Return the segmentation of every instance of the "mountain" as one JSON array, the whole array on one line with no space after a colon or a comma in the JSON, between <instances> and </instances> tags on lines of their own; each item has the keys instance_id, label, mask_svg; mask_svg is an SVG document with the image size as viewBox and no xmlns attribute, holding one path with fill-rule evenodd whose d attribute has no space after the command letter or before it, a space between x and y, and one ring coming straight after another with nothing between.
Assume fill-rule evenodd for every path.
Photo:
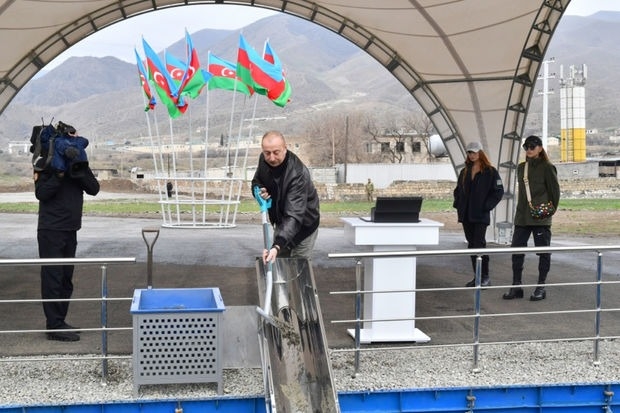
<instances>
[{"instance_id":1,"label":"mountain","mask_svg":"<svg viewBox=\"0 0 620 413\"><path fill-rule=\"evenodd\" d=\"M249 101L253 107L243 107L246 119L253 113L263 121L257 127L259 133L269 128L286 129L288 133L304 133L309 117L323 110L354 110L404 112L418 107L413 99L387 71L363 51L336 34L299 18L282 14L259 20L243 29L244 36L257 51L262 51L262 42L268 39L282 61L293 90L292 101L284 108L279 108L262 96ZM0 117L0 147L6 147L6 142L28 138L33 125L42 121L62 120L76 126L81 134L101 142L122 142L149 135L144 109L145 105L135 63L128 63L115 58L73 57L44 75L31 80L19 93ZM549 134L559 134L559 66L564 65L565 75L570 65L587 64L586 102L587 128L612 129L620 125L620 83L616 79L620 70L620 49L615 44L620 35L620 12L601 12L588 17L564 16L545 55L556 59L549 69L557 74L549 83L554 92L549 98ZM192 34L193 43L200 57L202 66L206 66L209 53L235 62L238 44L238 31L206 29ZM209 93L209 127L212 135L228 134L233 96L231 92L214 90ZM188 123L196 131L205 125L206 101L202 96L190 104L189 115L175 124L179 134L186 134ZM539 134L542 121L542 97L534 96L528 117L528 129ZM185 40L181 38L166 49L178 57L185 56ZM167 116L161 110L157 127L165 134L171 127ZM236 94L236 107L242 107L243 95Z\"/></svg>"},{"instance_id":2,"label":"mountain","mask_svg":"<svg viewBox=\"0 0 620 413\"><path fill-rule=\"evenodd\" d=\"M555 73L555 77L549 80L549 86L554 94L548 95L549 115L549 134L559 134L560 126L560 89L559 82L562 65L564 77L567 77L571 65L578 67L585 63L587 70L587 77L585 85L586 97L586 128L612 131L620 126L620 83L618 79L620 72L620 50L617 46L617 40L620 35L620 12L599 12L588 17L572 16L564 16L557 28L546 54L547 59L554 58L555 62L549 64L549 73ZM534 96L528 117L528 126L534 131L542 125L542 97ZM542 90L542 81L540 86L536 90Z\"/></svg>"}]
</instances>

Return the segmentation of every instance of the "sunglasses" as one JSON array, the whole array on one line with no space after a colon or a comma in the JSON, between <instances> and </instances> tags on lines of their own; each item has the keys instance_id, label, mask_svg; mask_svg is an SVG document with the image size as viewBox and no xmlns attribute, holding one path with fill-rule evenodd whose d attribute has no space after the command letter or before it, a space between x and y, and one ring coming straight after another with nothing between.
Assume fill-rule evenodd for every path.
<instances>
[{"instance_id":1,"label":"sunglasses","mask_svg":"<svg viewBox=\"0 0 620 413\"><path fill-rule=\"evenodd\" d=\"M522 146L524 150L533 150L539 145L531 144L525 144Z\"/></svg>"}]
</instances>

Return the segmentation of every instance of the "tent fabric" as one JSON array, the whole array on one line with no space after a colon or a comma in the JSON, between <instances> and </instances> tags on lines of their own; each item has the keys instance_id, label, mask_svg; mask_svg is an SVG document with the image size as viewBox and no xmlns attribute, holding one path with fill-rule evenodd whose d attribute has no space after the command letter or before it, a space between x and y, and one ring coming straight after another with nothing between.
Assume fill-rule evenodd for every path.
<instances>
[{"instance_id":1,"label":"tent fabric","mask_svg":"<svg viewBox=\"0 0 620 413\"><path fill-rule=\"evenodd\" d=\"M442 139L456 170L462 167L465 155L464 148L469 141L481 141L498 168L508 192L496 211L495 224L511 224L514 206L515 170L520 154L521 135L536 79L550 40L570 0L339 0L250 0L224 1L215 4L245 5L279 11L308 20L335 32L357 45L382 64L409 91L429 117ZM43 67L61 53L93 33L118 22L146 12L172 7L213 2L166 0L100 0L92 2L74 0L50 1L16 0L3 3L0 11L0 114L24 85Z\"/></svg>"}]
</instances>

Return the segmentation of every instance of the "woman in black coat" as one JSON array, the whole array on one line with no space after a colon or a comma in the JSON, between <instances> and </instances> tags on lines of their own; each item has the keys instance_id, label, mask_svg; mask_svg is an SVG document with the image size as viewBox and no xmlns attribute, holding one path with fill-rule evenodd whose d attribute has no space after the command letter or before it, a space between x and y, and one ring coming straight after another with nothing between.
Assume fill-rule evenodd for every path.
<instances>
[{"instance_id":1,"label":"woman in black coat","mask_svg":"<svg viewBox=\"0 0 620 413\"><path fill-rule=\"evenodd\" d=\"M468 248L486 248L486 234L487 228L490 223L490 213L503 197L504 191L502 181L497 170L491 164L479 142L470 142L466 147L467 155L465 166L461 171L458 178L457 185L453 192L454 198L453 207L457 209L458 222L462 223L465 236L468 243ZM489 265L489 255L482 255L481 286L490 286ZM471 260L474 273L476 268L476 255L472 255ZM465 285L471 287L475 286L475 277Z\"/></svg>"}]
</instances>

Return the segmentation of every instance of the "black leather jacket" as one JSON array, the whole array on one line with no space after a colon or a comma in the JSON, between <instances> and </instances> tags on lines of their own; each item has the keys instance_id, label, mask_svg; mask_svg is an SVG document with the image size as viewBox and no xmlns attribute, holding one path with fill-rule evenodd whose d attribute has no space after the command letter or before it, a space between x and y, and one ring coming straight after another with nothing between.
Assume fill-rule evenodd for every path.
<instances>
[{"instance_id":1,"label":"black leather jacket","mask_svg":"<svg viewBox=\"0 0 620 413\"><path fill-rule=\"evenodd\" d=\"M266 163L261 153L256 171L252 181L252 189L257 186L266 188L272 199L272 204L268 211L271 224L275 226L274 243L283 248L292 249L316 230L319 226L320 221L319 198L308 169L294 153L288 150L284 162L275 169Z\"/></svg>"}]
</instances>

